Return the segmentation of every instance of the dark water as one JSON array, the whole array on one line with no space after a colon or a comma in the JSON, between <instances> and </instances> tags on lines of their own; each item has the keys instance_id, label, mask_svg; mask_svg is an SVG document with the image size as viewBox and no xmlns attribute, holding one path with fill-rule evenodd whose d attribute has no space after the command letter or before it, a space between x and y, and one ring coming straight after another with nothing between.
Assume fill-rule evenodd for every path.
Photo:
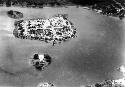
<instances>
[{"instance_id":1,"label":"dark water","mask_svg":"<svg viewBox=\"0 0 125 87\"><path fill-rule=\"evenodd\" d=\"M116 67L124 63L122 56L124 33L123 22L119 20L112 18L100 15L88 10L82 9L84 8L78 8L72 7L74 8L63 8L55 9L47 8L43 10L34 10L38 13L48 14L49 13L51 15L59 13L66 13L69 15L69 19L74 23L77 29L77 33L78 37L76 39L72 39L71 41L57 45L54 47L50 44L46 44L42 42L16 39L13 37L4 36L4 34L2 34L0 39L1 55L0 53L1 61L1 67L0 72L1 70L0 79L0 84L5 85L23 86L30 85L34 86L43 81L48 81L53 83L60 87L79 87L86 84L91 84L98 81L102 81L106 79L115 79L120 78L121 75L117 72ZM28 66L28 60L32 55L32 54L37 52L40 53L48 53L52 55L53 59L52 63L46 70L42 72L38 72L34 70L33 69L29 64ZM24 13L28 15L29 18L29 15L37 16L38 15L32 13L30 14L27 12L28 10L24 8ZM29 12L33 11L30 8Z\"/></svg>"}]
</instances>

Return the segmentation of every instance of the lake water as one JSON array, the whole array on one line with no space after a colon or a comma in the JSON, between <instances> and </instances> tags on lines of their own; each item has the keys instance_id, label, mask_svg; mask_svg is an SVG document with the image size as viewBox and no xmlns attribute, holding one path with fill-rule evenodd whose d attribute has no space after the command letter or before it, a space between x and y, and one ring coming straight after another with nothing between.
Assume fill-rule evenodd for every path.
<instances>
[{"instance_id":1,"label":"lake water","mask_svg":"<svg viewBox=\"0 0 125 87\"><path fill-rule=\"evenodd\" d=\"M68 8L60 7L61 8L56 8L46 7L42 9L13 7L0 7L0 63L0 85L6 85L19 87L26 86L35 87L39 82L48 81L54 83L56 86L61 87L80 87L81 85L92 84L96 82L100 82L106 79L118 79L122 77L121 73L118 72L116 68L117 68L122 64L124 64L124 21L118 20L117 18L109 17L104 16L96 13L90 10L85 9L81 7L77 8L74 6L69 6ZM14 27L13 25L15 20L10 18L6 16L6 11L11 9L16 10L21 12L25 15L23 19L36 18L42 18L40 17L48 18L54 15L59 13L64 14L68 14L68 17L75 26L77 30L77 36L76 38L64 43L62 43L59 45L52 46L52 44L47 44L44 42L27 40L23 40L15 38L12 34ZM52 64L45 70L43 72L39 72L35 71L28 61L33 55L35 53L46 53L50 54L53 58Z\"/></svg>"}]
</instances>

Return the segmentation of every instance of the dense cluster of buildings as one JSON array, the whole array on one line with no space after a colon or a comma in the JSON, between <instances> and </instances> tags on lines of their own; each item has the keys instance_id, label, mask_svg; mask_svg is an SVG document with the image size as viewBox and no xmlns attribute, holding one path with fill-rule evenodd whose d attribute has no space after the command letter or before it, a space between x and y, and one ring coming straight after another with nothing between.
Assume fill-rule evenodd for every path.
<instances>
[{"instance_id":1,"label":"dense cluster of buildings","mask_svg":"<svg viewBox=\"0 0 125 87\"><path fill-rule=\"evenodd\" d=\"M76 29L72 23L66 18L62 15L58 15L51 18L47 19L40 18L38 19L36 19L22 20L15 22L14 36L18 38L27 39L35 40L46 41L44 42L48 43L52 42L53 44L54 46L54 44L63 42L75 37L76 37Z\"/></svg>"}]
</instances>

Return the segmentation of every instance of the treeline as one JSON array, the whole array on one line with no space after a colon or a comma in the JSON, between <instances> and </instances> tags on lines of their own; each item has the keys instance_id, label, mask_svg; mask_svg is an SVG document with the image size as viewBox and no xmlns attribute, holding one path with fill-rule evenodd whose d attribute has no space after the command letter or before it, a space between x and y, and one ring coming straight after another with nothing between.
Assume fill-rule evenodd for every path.
<instances>
[{"instance_id":1,"label":"treeline","mask_svg":"<svg viewBox=\"0 0 125 87\"><path fill-rule=\"evenodd\" d=\"M73 5L88 6L97 4L110 2L115 1L116 1L122 4L122 5L125 5L124 2L125 4L125 1L123 0L0 0L0 4L3 5L5 5L9 7L9 6L14 5L30 6L35 6L33 7L37 6L36 7L38 6L49 5L53 6L58 5L58 6L65 5Z\"/></svg>"},{"instance_id":2,"label":"treeline","mask_svg":"<svg viewBox=\"0 0 125 87\"><path fill-rule=\"evenodd\" d=\"M16 5L20 6L31 7L42 7L47 5L54 6L56 5L60 6L69 4L71 2L68 0L0 0L0 5L6 5L7 7L14 6L18 6Z\"/></svg>"},{"instance_id":3,"label":"treeline","mask_svg":"<svg viewBox=\"0 0 125 87\"><path fill-rule=\"evenodd\" d=\"M100 3L107 2L107 0L0 0L0 4L3 5L5 5L9 7L9 6L14 5L30 6L35 6L33 7L37 6L35 7L39 6L48 5L52 6L59 5L57 6L68 5L76 5L87 6L96 4Z\"/></svg>"}]
</instances>

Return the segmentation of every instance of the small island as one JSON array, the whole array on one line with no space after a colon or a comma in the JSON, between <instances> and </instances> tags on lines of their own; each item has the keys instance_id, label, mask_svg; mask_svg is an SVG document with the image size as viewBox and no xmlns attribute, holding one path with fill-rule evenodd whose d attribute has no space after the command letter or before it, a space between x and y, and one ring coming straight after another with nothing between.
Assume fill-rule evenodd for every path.
<instances>
[{"instance_id":1,"label":"small island","mask_svg":"<svg viewBox=\"0 0 125 87\"><path fill-rule=\"evenodd\" d=\"M18 11L11 10L7 11L8 18L9 17L14 19L18 19L23 18L23 13L22 13Z\"/></svg>"},{"instance_id":2,"label":"small island","mask_svg":"<svg viewBox=\"0 0 125 87\"><path fill-rule=\"evenodd\" d=\"M33 59L32 57L30 64L31 62L31 65L36 69L34 70L41 71L42 71L46 68L51 64L52 60L51 56L48 54L34 54Z\"/></svg>"}]
</instances>

